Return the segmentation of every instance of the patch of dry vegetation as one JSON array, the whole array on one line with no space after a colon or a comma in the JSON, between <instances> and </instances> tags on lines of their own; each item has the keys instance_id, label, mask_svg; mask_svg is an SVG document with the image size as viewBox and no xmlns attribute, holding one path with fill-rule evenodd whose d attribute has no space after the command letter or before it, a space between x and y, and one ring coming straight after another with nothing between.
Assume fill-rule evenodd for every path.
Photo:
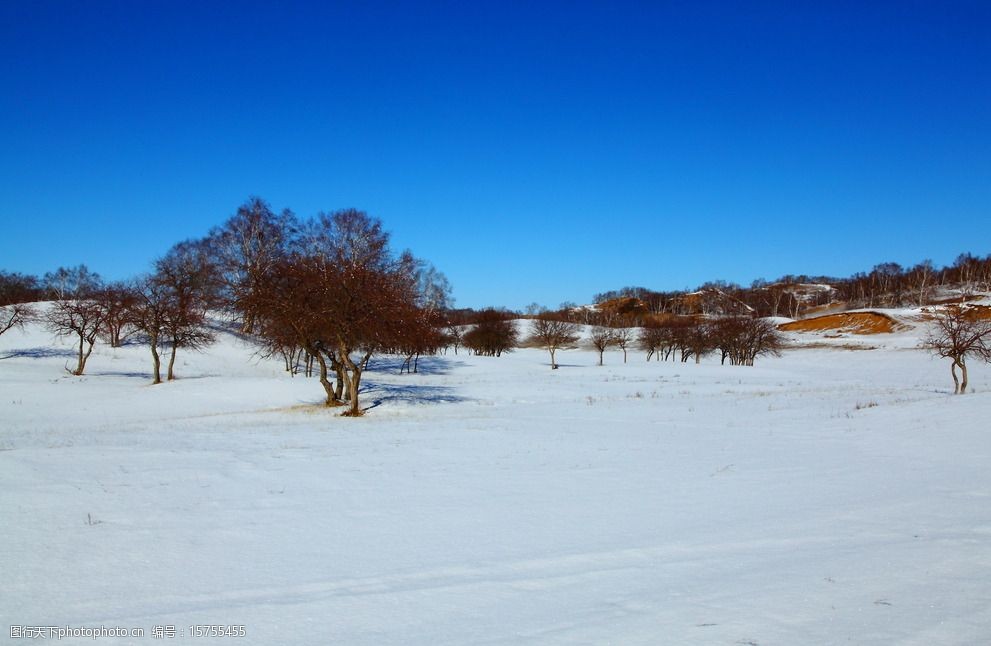
<instances>
[{"instance_id":1,"label":"patch of dry vegetation","mask_svg":"<svg viewBox=\"0 0 991 646\"><path fill-rule=\"evenodd\" d=\"M782 324L778 328L783 331L796 332L841 332L855 334L874 334L891 333L904 327L888 315L876 312L845 312L800 320Z\"/></svg>"}]
</instances>

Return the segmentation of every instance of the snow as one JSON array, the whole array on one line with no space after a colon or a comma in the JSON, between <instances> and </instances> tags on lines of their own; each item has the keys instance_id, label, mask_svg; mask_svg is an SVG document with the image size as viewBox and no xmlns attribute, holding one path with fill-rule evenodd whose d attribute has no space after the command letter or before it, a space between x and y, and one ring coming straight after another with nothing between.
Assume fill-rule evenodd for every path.
<instances>
[{"instance_id":1,"label":"snow","mask_svg":"<svg viewBox=\"0 0 991 646\"><path fill-rule=\"evenodd\" d=\"M33 327L0 336L0 378L0 629L6 638L10 626L142 627L145 638L64 638L61 643L153 643L152 627L170 625L187 632L179 641L207 644L982 644L991 632L991 449L986 421L991 410L991 369L972 366L973 395L951 396L949 366L915 349L921 327L867 338L873 350L818 347L821 337L789 335L818 343L748 367L645 362L643 353L610 351L600 368L597 353L579 349L559 352L560 370L550 371L547 353L534 348L495 358L452 355L420 359L420 374L398 376L399 359L378 357L367 379L368 416L349 420L318 406L322 392L316 381L286 375L277 361L260 359L251 345L228 334L202 355L180 351L175 382L151 386L146 348L97 346L83 378L64 373L72 345ZM244 625L245 637L191 638L189 625Z\"/></svg>"}]
</instances>

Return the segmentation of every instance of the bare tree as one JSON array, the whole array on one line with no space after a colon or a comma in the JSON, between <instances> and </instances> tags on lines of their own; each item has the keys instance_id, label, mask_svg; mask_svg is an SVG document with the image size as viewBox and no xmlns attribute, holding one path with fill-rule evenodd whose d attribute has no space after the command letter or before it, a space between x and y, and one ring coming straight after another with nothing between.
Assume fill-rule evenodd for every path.
<instances>
[{"instance_id":1,"label":"bare tree","mask_svg":"<svg viewBox=\"0 0 991 646\"><path fill-rule=\"evenodd\" d=\"M445 336L448 346L454 350L454 354L457 355L459 347L464 343L464 330L462 326L452 323L448 323L445 328Z\"/></svg>"},{"instance_id":2,"label":"bare tree","mask_svg":"<svg viewBox=\"0 0 991 646\"><path fill-rule=\"evenodd\" d=\"M297 254L273 264L255 284L254 293L245 299L247 313L257 319L261 335L271 343L293 343L303 348L321 364L321 381L331 405L347 400L349 407L344 416L363 415L359 399L361 379L373 354L380 351L422 349L421 341L429 336L424 327L432 327L433 318L423 304L436 301L445 290L437 274L427 281L420 270L425 267L408 253L396 257L389 248L389 238L378 219L350 209L326 215L306 227L307 235ZM331 385L328 376L328 363L337 376L337 384ZM428 283L436 287L430 294L421 293L420 288Z\"/></svg>"},{"instance_id":3,"label":"bare tree","mask_svg":"<svg viewBox=\"0 0 991 646\"><path fill-rule=\"evenodd\" d=\"M477 313L473 326L463 334L463 344L473 353L480 356L490 356L499 357L502 353L511 351L518 344L518 333L515 325L507 313L490 308Z\"/></svg>"},{"instance_id":4,"label":"bare tree","mask_svg":"<svg viewBox=\"0 0 991 646\"><path fill-rule=\"evenodd\" d=\"M931 260L925 260L911 269L907 275L907 279L915 295L915 300L920 307L926 304L928 292L931 288L935 275L935 271Z\"/></svg>"},{"instance_id":5,"label":"bare tree","mask_svg":"<svg viewBox=\"0 0 991 646\"><path fill-rule=\"evenodd\" d=\"M133 297L127 310L128 323L141 333L149 347L153 361L153 384L161 384L161 364L160 347L165 336L168 311L171 306L171 300L167 287L154 277L147 276L138 280L131 290Z\"/></svg>"},{"instance_id":6,"label":"bare tree","mask_svg":"<svg viewBox=\"0 0 991 646\"><path fill-rule=\"evenodd\" d=\"M0 306L0 335L14 328L22 328L26 322L32 320L35 316L35 311L32 306L26 303L15 303L8 305Z\"/></svg>"},{"instance_id":7,"label":"bare tree","mask_svg":"<svg viewBox=\"0 0 991 646\"><path fill-rule=\"evenodd\" d=\"M102 286L102 280L99 274L92 272L84 263L74 267L59 267L56 271L46 273L42 279L43 287L51 299L60 301L89 298Z\"/></svg>"},{"instance_id":8,"label":"bare tree","mask_svg":"<svg viewBox=\"0 0 991 646\"><path fill-rule=\"evenodd\" d=\"M603 356L606 349L616 343L616 337L613 329L604 325L597 325L592 327L590 335L590 342L599 354L599 365L603 366Z\"/></svg>"},{"instance_id":9,"label":"bare tree","mask_svg":"<svg viewBox=\"0 0 991 646\"><path fill-rule=\"evenodd\" d=\"M121 347L128 334L129 320L130 311L135 303L136 296L133 289L120 282L115 282L102 287L94 293L94 301L103 309L104 326L102 330L105 341L113 348Z\"/></svg>"},{"instance_id":10,"label":"bare tree","mask_svg":"<svg viewBox=\"0 0 991 646\"><path fill-rule=\"evenodd\" d=\"M30 302L36 300L40 295L35 278L15 273L0 271L0 335L14 328L23 328L24 324L34 319L37 315L36 311Z\"/></svg>"},{"instance_id":11,"label":"bare tree","mask_svg":"<svg viewBox=\"0 0 991 646\"><path fill-rule=\"evenodd\" d=\"M170 381L175 379L174 367L178 348L182 347L193 350L199 350L214 342L215 338L208 325L207 311L211 301L216 273L210 261L204 245L194 242L184 242L176 245L162 258L156 262L156 274L152 279L164 287L167 301L164 331L169 341L170 355L166 377Z\"/></svg>"},{"instance_id":12,"label":"bare tree","mask_svg":"<svg viewBox=\"0 0 991 646\"><path fill-rule=\"evenodd\" d=\"M557 349L574 345L579 339L579 326L571 321L561 320L546 313L544 313L532 320L530 341L548 350L551 360L551 369L558 369L555 357Z\"/></svg>"},{"instance_id":13,"label":"bare tree","mask_svg":"<svg viewBox=\"0 0 991 646\"><path fill-rule=\"evenodd\" d=\"M968 385L967 356L973 356L984 361L991 361L991 320L981 316L981 311L960 306L951 306L942 311L934 312L929 331L921 346L937 356L950 359L955 394L965 394ZM958 367L960 371L959 377L957 373Z\"/></svg>"},{"instance_id":14,"label":"bare tree","mask_svg":"<svg viewBox=\"0 0 991 646\"><path fill-rule=\"evenodd\" d=\"M277 215L262 198L252 196L224 224L212 230L206 241L222 281L225 304L230 311L241 316L242 332L252 332L253 324L250 315L246 315L244 303L273 264L286 257L298 231L298 223L294 214L287 209Z\"/></svg>"},{"instance_id":15,"label":"bare tree","mask_svg":"<svg viewBox=\"0 0 991 646\"><path fill-rule=\"evenodd\" d=\"M624 364L627 363L627 351L629 347L636 339L636 335L633 328L629 327L618 327L613 329L613 340L615 345L623 351Z\"/></svg>"},{"instance_id":16,"label":"bare tree","mask_svg":"<svg viewBox=\"0 0 991 646\"><path fill-rule=\"evenodd\" d=\"M104 322L102 309L95 301L87 299L58 300L50 306L44 317L47 327L58 336L74 336L78 338L77 367L70 373L79 376L84 374L86 362L91 354L98 335Z\"/></svg>"},{"instance_id":17,"label":"bare tree","mask_svg":"<svg viewBox=\"0 0 991 646\"><path fill-rule=\"evenodd\" d=\"M784 339L773 323L765 318L741 317L729 317L714 321L709 328L715 348L721 352L721 363L725 363L726 359L730 359L732 365L752 366L758 356L779 356L784 346Z\"/></svg>"}]
</instances>

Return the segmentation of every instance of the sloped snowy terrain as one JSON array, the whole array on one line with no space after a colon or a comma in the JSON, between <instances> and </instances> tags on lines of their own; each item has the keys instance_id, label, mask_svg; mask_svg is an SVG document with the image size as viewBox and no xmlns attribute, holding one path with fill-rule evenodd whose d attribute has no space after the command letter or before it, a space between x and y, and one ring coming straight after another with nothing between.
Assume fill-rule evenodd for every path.
<instances>
[{"instance_id":1,"label":"sloped snowy terrain","mask_svg":"<svg viewBox=\"0 0 991 646\"><path fill-rule=\"evenodd\" d=\"M366 383L367 417L349 420L316 405L322 393L316 381L289 377L277 362L257 358L251 345L228 334L202 355L180 351L176 382L151 387L147 349L98 346L84 377L68 377L63 368L73 349L37 327L0 336L0 372L0 627L6 640L10 626L141 627L144 638L63 639L60 643L154 643L154 626L175 626L173 642L267 644L986 644L991 633L991 369L972 366L973 395L951 396L949 367L916 349L919 329L856 339L853 351L844 340L792 336L836 346L801 348L748 367L644 362L643 353L608 352L604 368L593 351L559 352L560 370L550 371L546 352L523 349L497 359L451 354L421 360L421 374L399 376L395 358L378 357ZM244 625L244 637L190 637L189 625Z\"/></svg>"}]
</instances>

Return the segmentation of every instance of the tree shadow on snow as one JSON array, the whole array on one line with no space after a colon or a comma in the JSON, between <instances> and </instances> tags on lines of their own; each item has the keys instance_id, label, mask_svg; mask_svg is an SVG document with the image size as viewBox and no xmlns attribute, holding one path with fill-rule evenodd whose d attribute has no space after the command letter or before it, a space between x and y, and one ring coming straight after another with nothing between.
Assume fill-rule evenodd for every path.
<instances>
[{"instance_id":1,"label":"tree shadow on snow","mask_svg":"<svg viewBox=\"0 0 991 646\"><path fill-rule=\"evenodd\" d=\"M77 356L76 351L44 347L35 347L37 348L16 349L1 357L0 359L7 359L20 357L37 359L46 358L73 358Z\"/></svg>"},{"instance_id":2,"label":"tree shadow on snow","mask_svg":"<svg viewBox=\"0 0 991 646\"><path fill-rule=\"evenodd\" d=\"M90 373L94 376L115 377L135 378L139 378L150 381L152 380L152 376L150 372L119 371L102 371Z\"/></svg>"},{"instance_id":3,"label":"tree shadow on snow","mask_svg":"<svg viewBox=\"0 0 991 646\"><path fill-rule=\"evenodd\" d=\"M444 404L468 401L468 398L454 394L454 389L446 386L381 384L375 383L368 383L360 388L360 396L371 403L363 408L367 410L384 404L401 403L421 405L426 404Z\"/></svg>"},{"instance_id":4,"label":"tree shadow on snow","mask_svg":"<svg viewBox=\"0 0 991 646\"><path fill-rule=\"evenodd\" d=\"M448 375L452 369L465 366L463 362L443 356L422 356L418 361L416 374L425 375ZM387 356L375 357L369 362L369 372L377 372L398 373L405 363L405 357L391 355Z\"/></svg>"}]
</instances>

